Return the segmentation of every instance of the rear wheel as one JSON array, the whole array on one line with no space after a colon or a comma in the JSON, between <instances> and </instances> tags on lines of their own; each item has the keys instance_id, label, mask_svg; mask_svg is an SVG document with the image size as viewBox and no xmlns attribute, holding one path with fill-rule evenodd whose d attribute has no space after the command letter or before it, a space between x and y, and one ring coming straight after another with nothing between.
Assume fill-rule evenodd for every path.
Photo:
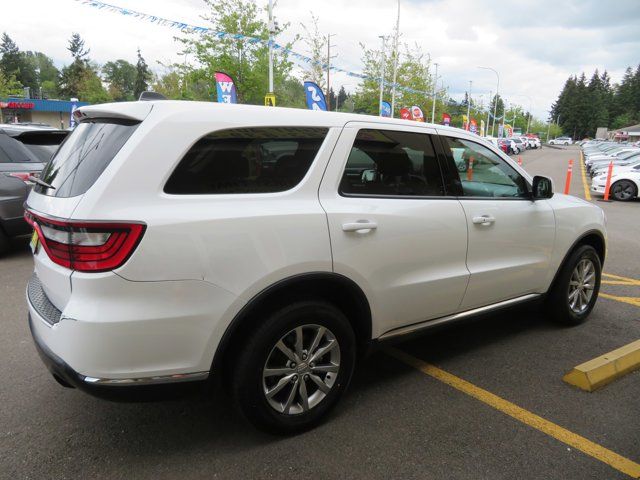
<instances>
[{"instance_id":1,"label":"rear wheel","mask_svg":"<svg viewBox=\"0 0 640 480\"><path fill-rule=\"evenodd\" d=\"M586 321L594 306L598 296L601 276L601 262L595 249L589 245L582 245L575 249L561 268L547 298L547 310L555 321L568 325L577 325Z\"/></svg>"},{"instance_id":2,"label":"rear wheel","mask_svg":"<svg viewBox=\"0 0 640 480\"><path fill-rule=\"evenodd\" d=\"M635 184L628 180L620 180L611 185L611 193L614 199L621 201L628 201L636 197L638 192Z\"/></svg>"},{"instance_id":3,"label":"rear wheel","mask_svg":"<svg viewBox=\"0 0 640 480\"><path fill-rule=\"evenodd\" d=\"M306 430L319 424L337 403L350 381L355 364L355 338L349 322L342 312L330 304L318 301L306 301L296 303L276 311L258 328L246 344L243 352L238 355L232 379L232 390L236 401L245 417L257 428L273 433L288 434Z\"/></svg>"},{"instance_id":4,"label":"rear wheel","mask_svg":"<svg viewBox=\"0 0 640 480\"><path fill-rule=\"evenodd\" d=\"M0 228L0 256L1 256L8 252L9 249L11 244L9 239L4 232L2 228Z\"/></svg>"}]
</instances>

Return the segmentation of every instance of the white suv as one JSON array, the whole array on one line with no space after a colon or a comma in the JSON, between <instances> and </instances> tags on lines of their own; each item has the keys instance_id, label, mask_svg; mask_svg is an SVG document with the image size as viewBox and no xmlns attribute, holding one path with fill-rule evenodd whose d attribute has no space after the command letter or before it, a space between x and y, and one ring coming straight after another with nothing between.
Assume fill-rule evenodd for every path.
<instances>
[{"instance_id":1,"label":"white suv","mask_svg":"<svg viewBox=\"0 0 640 480\"><path fill-rule=\"evenodd\" d=\"M40 182L28 198L26 217L35 229L32 241L36 269L27 289L31 329L42 358L60 383L105 396L159 384L199 382L219 374L246 416L260 428L288 433L313 426L334 406L349 383L357 357L375 343L531 300L546 299L550 316L572 325L586 320L597 298L606 239L602 209L577 198L553 193L550 179L530 176L499 150L468 131L377 117L277 108L190 102L152 101L82 107L75 113L79 124L44 170Z\"/></svg>"}]
</instances>

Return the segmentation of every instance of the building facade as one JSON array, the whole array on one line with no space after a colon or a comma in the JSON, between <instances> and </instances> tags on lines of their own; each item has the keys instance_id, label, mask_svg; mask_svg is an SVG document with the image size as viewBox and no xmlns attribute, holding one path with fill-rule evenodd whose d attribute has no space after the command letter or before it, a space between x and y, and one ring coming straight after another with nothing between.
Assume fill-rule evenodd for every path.
<instances>
[{"instance_id":1,"label":"building facade","mask_svg":"<svg viewBox=\"0 0 640 480\"><path fill-rule=\"evenodd\" d=\"M60 128L64 129L69 127L71 111L74 105L77 107L88 105L88 102L76 102L60 100L46 100L22 98L9 98L5 99L0 99L0 123L22 123L26 122L47 124L55 128Z\"/></svg>"}]
</instances>

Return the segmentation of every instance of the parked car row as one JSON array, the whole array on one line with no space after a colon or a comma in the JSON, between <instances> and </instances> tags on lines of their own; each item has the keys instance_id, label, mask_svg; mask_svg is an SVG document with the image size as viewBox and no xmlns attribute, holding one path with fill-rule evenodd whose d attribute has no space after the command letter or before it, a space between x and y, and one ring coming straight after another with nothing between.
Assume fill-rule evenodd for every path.
<instances>
[{"instance_id":1,"label":"parked car row","mask_svg":"<svg viewBox=\"0 0 640 480\"><path fill-rule=\"evenodd\" d=\"M24 212L23 205L34 183L38 182L38 178L43 167L69 132L55 129L47 126L37 125L6 124L0 126L0 256L8 249L12 238L30 234L32 229L23 218Z\"/></svg>"},{"instance_id":2,"label":"parked car row","mask_svg":"<svg viewBox=\"0 0 640 480\"><path fill-rule=\"evenodd\" d=\"M640 147L634 144L595 140L581 142L586 170L592 179L591 192L600 195L605 195L609 166L612 165L612 174L610 182L610 198L621 201L628 201L638 197L640 189Z\"/></svg>"},{"instance_id":3,"label":"parked car row","mask_svg":"<svg viewBox=\"0 0 640 480\"><path fill-rule=\"evenodd\" d=\"M542 147L540 139L534 136L515 136L517 137L499 138L488 137L488 140L499 148L504 152L508 154L516 155L528 149L536 149Z\"/></svg>"}]
</instances>

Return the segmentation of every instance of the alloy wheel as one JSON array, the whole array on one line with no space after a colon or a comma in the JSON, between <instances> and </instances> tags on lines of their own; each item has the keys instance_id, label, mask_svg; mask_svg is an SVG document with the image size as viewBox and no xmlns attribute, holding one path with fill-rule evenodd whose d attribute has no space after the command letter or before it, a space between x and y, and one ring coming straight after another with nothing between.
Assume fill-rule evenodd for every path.
<instances>
[{"instance_id":1,"label":"alloy wheel","mask_svg":"<svg viewBox=\"0 0 640 480\"><path fill-rule=\"evenodd\" d=\"M322 402L334 387L340 368L340 347L334 334L328 328L318 325L313 324L296 327L281 337L272 349L263 368L263 391L266 399L271 407L281 414L292 415L304 413L312 409Z\"/></svg>"},{"instance_id":2,"label":"alloy wheel","mask_svg":"<svg viewBox=\"0 0 640 480\"><path fill-rule=\"evenodd\" d=\"M593 295L596 279L596 269L591 259L583 258L576 266L570 278L568 293L568 303L571 310L577 314L582 314L587 310Z\"/></svg>"}]
</instances>

